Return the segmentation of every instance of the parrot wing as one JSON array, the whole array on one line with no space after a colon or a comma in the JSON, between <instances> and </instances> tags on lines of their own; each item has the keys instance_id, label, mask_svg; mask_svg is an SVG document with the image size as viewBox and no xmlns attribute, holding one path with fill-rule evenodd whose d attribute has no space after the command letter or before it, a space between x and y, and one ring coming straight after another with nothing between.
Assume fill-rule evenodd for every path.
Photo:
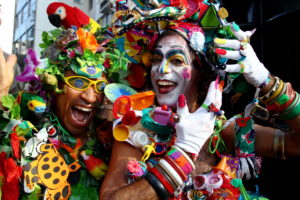
<instances>
[{"instance_id":1,"label":"parrot wing","mask_svg":"<svg viewBox=\"0 0 300 200\"><path fill-rule=\"evenodd\" d=\"M90 20L90 17L78 8L76 7L74 7L73 10L75 12L73 12L75 16L74 16L78 23L79 24L82 26L89 24Z\"/></svg>"}]
</instances>

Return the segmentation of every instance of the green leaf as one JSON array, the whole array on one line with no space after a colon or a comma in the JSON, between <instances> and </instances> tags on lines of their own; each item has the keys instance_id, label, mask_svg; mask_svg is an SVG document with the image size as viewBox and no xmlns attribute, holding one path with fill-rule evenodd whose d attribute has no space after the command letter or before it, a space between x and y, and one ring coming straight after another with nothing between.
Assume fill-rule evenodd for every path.
<instances>
[{"instance_id":1,"label":"green leaf","mask_svg":"<svg viewBox=\"0 0 300 200\"><path fill-rule=\"evenodd\" d=\"M76 59L80 66L81 67L85 66L86 64L87 63L83 60L77 57Z\"/></svg>"},{"instance_id":2,"label":"green leaf","mask_svg":"<svg viewBox=\"0 0 300 200\"><path fill-rule=\"evenodd\" d=\"M11 113L11 119L20 119L20 108L19 104L15 104L12 108Z\"/></svg>"},{"instance_id":3,"label":"green leaf","mask_svg":"<svg viewBox=\"0 0 300 200\"><path fill-rule=\"evenodd\" d=\"M86 155L91 155L93 153L92 149L86 149L85 151Z\"/></svg>"},{"instance_id":4,"label":"green leaf","mask_svg":"<svg viewBox=\"0 0 300 200\"><path fill-rule=\"evenodd\" d=\"M93 52L91 50L85 49L84 52L83 56L85 57L83 58L89 59L87 58L93 57Z\"/></svg>"},{"instance_id":5,"label":"green leaf","mask_svg":"<svg viewBox=\"0 0 300 200\"><path fill-rule=\"evenodd\" d=\"M62 33L62 29L55 29L51 31L50 30L50 34L55 38L56 38Z\"/></svg>"},{"instance_id":6,"label":"green leaf","mask_svg":"<svg viewBox=\"0 0 300 200\"><path fill-rule=\"evenodd\" d=\"M40 43L39 46L41 48L47 48L49 46L45 43Z\"/></svg>"},{"instance_id":7,"label":"green leaf","mask_svg":"<svg viewBox=\"0 0 300 200\"><path fill-rule=\"evenodd\" d=\"M9 94L2 97L2 104L5 108L10 109L12 109L15 99L12 94Z\"/></svg>"},{"instance_id":8,"label":"green leaf","mask_svg":"<svg viewBox=\"0 0 300 200\"><path fill-rule=\"evenodd\" d=\"M45 30L42 34L42 41L45 43L47 43L48 34Z\"/></svg>"}]
</instances>

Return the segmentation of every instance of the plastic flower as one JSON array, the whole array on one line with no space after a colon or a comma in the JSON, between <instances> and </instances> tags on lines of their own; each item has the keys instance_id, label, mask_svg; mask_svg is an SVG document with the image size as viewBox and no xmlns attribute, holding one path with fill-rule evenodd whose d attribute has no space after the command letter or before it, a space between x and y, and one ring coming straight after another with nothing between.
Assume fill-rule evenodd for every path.
<instances>
[{"instance_id":1,"label":"plastic flower","mask_svg":"<svg viewBox=\"0 0 300 200\"><path fill-rule=\"evenodd\" d=\"M0 199L5 200L17 200L19 196L19 180L22 174L22 168L16 164L12 157L6 159L6 153L1 151L0 156ZM2 194L2 199L1 197Z\"/></svg>"},{"instance_id":2,"label":"plastic flower","mask_svg":"<svg viewBox=\"0 0 300 200\"><path fill-rule=\"evenodd\" d=\"M79 37L79 42L83 50L86 49L87 49L93 52L94 53L96 52L99 46L95 37L92 33L88 32L81 28L79 28L76 33L77 33L78 39Z\"/></svg>"},{"instance_id":3,"label":"plastic flower","mask_svg":"<svg viewBox=\"0 0 300 200\"><path fill-rule=\"evenodd\" d=\"M135 160L130 160L127 165L127 168L129 172L134 174L139 172L141 169L139 162Z\"/></svg>"}]
</instances>

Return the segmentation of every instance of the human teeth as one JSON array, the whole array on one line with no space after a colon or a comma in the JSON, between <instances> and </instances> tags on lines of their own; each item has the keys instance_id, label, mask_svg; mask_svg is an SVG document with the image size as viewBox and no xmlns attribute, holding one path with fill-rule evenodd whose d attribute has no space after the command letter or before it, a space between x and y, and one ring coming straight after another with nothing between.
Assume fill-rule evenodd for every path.
<instances>
[{"instance_id":1,"label":"human teeth","mask_svg":"<svg viewBox=\"0 0 300 200\"><path fill-rule=\"evenodd\" d=\"M158 85L165 86L171 86L175 85L175 83L170 81L158 81Z\"/></svg>"},{"instance_id":2,"label":"human teeth","mask_svg":"<svg viewBox=\"0 0 300 200\"><path fill-rule=\"evenodd\" d=\"M73 106L77 109L85 112L91 112L92 110L92 108L90 108L79 106Z\"/></svg>"}]
</instances>

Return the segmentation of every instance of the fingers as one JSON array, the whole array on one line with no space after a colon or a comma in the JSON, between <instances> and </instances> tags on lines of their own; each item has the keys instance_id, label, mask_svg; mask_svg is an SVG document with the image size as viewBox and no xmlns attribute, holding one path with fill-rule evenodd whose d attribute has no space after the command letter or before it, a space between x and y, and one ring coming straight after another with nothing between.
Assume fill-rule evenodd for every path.
<instances>
[{"instance_id":1,"label":"fingers","mask_svg":"<svg viewBox=\"0 0 300 200\"><path fill-rule=\"evenodd\" d=\"M214 43L217 47L230 48L237 50L241 48L241 42L237 40L230 39L226 39L216 38L214 39Z\"/></svg>"},{"instance_id":2,"label":"fingers","mask_svg":"<svg viewBox=\"0 0 300 200\"><path fill-rule=\"evenodd\" d=\"M3 51L0 47L0 71L2 71L6 70L5 67L6 63Z\"/></svg>"},{"instance_id":3,"label":"fingers","mask_svg":"<svg viewBox=\"0 0 300 200\"><path fill-rule=\"evenodd\" d=\"M219 83L218 83L215 81L214 81L210 83L210 84L206 98L204 102L204 104L209 105L212 103L217 105L219 109L221 107L222 95L222 91L224 83L223 81Z\"/></svg>"},{"instance_id":4,"label":"fingers","mask_svg":"<svg viewBox=\"0 0 300 200\"><path fill-rule=\"evenodd\" d=\"M177 103L177 112L180 116L184 116L189 113L188 107L186 101L184 94L180 94L182 95L179 95Z\"/></svg>"},{"instance_id":5,"label":"fingers","mask_svg":"<svg viewBox=\"0 0 300 200\"><path fill-rule=\"evenodd\" d=\"M256 30L256 29L251 30L253 31L247 31L245 32L241 30L239 26L235 23L231 23L230 26L230 28L233 33L238 39L238 40L243 41L249 41L250 37L253 35Z\"/></svg>"},{"instance_id":6,"label":"fingers","mask_svg":"<svg viewBox=\"0 0 300 200\"><path fill-rule=\"evenodd\" d=\"M242 66L244 65L238 64L227 64L225 70L226 72L231 73L239 73L243 71L244 70Z\"/></svg>"},{"instance_id":7,"label":"fingers","mask_svg":"<svg viewBox=\"0 0 300 200\"><path fill-rule=\"evenodd\" d=\"M12 54L10 54L7 59L7 63L6 61L7 65L7 67L12 68L10 67L14 67L15 63L16 65L17 59L16 55Z\"/></svg>"},{"instance_id":8,"label":"fingers","mask_svg":"<svg viewBox=\"0 0 300 200\"><path fill-rule=\"evenodd\" d=\"M240 60L245 57L243 55L242 56L240 51L225 50L225 49L216 48L215 51L215 53L219 55L220 57L228 59L236 60Z\"/></svg>"}]
</instances>

